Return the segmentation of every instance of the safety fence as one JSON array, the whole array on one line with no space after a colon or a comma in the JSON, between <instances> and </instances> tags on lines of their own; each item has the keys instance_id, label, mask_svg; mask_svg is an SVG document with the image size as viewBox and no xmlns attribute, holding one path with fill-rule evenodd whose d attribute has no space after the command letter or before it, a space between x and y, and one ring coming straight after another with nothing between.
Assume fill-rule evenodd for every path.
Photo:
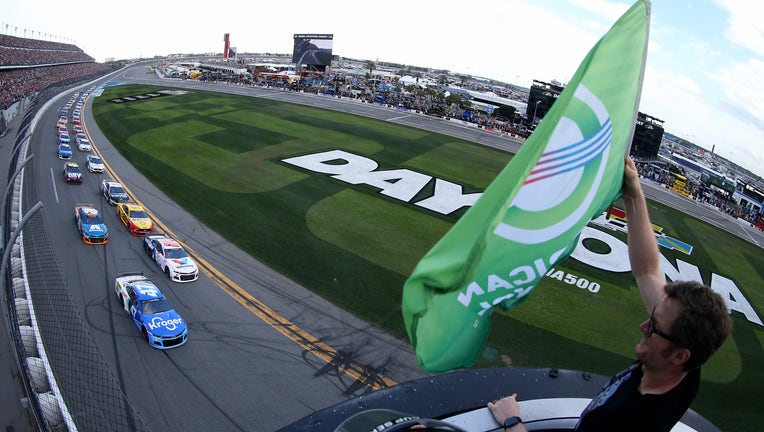
<instances>
[{"instance_id":1,"label":"safety fence","mask_svg":"<svg viewBox=\"0 0 764 432\"><path fill-rule=\"evenodd\" d=\"M131 405L120 384L105 362L80 312L72 299L71 292L57 259L43 215L45 210L40 201L38 181L45 173L36 173L29 148L38 113L45 107L41 105L73 84L51 86L40 93L21 119L11 155L6 192L2 199L2 280L4 299L3 303L10 340L15 351L20 377L29 401L29 411L40 431L148 431L149 427Z\"/></svg>"}]
</instances>

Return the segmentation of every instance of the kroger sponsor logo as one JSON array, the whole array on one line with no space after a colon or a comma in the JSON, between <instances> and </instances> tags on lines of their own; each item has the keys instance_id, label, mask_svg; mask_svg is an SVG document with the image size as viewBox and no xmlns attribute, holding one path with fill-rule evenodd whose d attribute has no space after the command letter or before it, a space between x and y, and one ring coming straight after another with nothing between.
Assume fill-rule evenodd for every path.
<instances>
[{"instance_id":1,"label":"kroger sponsor logo","mask_svg":"<svg viewBox=\"0 0 764 432\"><path fill-rule=\"evenodd\" d=\"M148 324L150 330L155 330L159 328L163 327L171 331L176 330L183 322L182 318L178 318L167 320L163 319L160 317L154 317Z\"/></svg>"}]
</instances>

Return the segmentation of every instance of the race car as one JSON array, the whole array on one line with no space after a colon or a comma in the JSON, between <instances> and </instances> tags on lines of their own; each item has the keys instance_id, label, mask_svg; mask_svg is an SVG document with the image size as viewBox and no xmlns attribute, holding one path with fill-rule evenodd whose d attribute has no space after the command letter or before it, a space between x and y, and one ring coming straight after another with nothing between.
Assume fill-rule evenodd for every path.
<instances>
[{"instance_id":1,"label":"race car","mask_svg":"<svg viewBox=\"0 0 764 432\"><path fill-rule=\"evenodd\" d=\"M91 150L90 146L90 142L85 134L81 133L78 133L78 134L74 136L74 140L77 144L77 148L81 151L89 151Z\"/></svg>"},{"instance_id":2,"label":"race car","mask_svg":"<svg viewBox=\"0 0 764 432\"><path fill-rule=\"evenodd\" d=\"M158 266L172 281L179 282L188 282L195 281L198 277L198 269L196 265L178 242L162 234L146 235L143 241L144 249L151 258Z\"/></svg>"},{"instance_id":3,"label":"race car","mask_svg":"<svg viewBox=\"0 0 764 432\"><path fill-rule=\"evenodd\" d=\"M64 166L63 175L66 183L75 183L82 184L82 174L78 165L78 164L70 162L66 162Z\"/></svg>"},{"instance_id":4,"label":"race car","mask_svg":"<svg viewBox=\"0 0 764 432\"><path fill-rule=\"evenodd\" d=\"M86 156L86 166L89 172L94 173L102 173L105 171L105 167L100 157L91 154Z\"/></svg>"},{"instance_id":5,"label":"race car","mask_svg":"<svg viewBox=\"0 0 764 432\"><path fill-rule=\"evenodd\" d=\"M82 138L77 140L77 144L78 150L83 151L89 152L92 149L90 143L86 138ZM77 134L80 135L82 134Z\"/></svg>"},{"instance_id":6,"label":"race car","mask_svg":"<svg viewBox=\"0 0 764 432\"><path fill-rule=\"evenodd\" d=\"M71 139L68 133L67 131L67 133L63 133L59 134L59 144L69 144L71 143Z\"/></svg>"},{"instance_id":7,"label":"race car","mask_svg":"<svg viewBox=\"0 0 764 432\"><path fill-rule=\"evenodd\" d=\"M143 208L137 204L131 203L119 203L117 206L118 215L120 219L127 228L131 234L138 236L143 236L151 233L154 229L153 223Z\"/></svg>"},{"instance_id":8,"label":"race car","mask_svg":"<svg viewBox=\"0 0 764 432\"><path fill-rule=\"evenodd\" d=\"M93 204L89 204L81 203L74 206L76 224L81 233L83 242L87 244L106 244L109 240L109 235L106 227L100 214Z\"/></svg>"},{"instance_id":9,"label":"race car","mask_svg":"<svg viewBox=\"0 0 764 432\"><path fill-rule=\"evenodd\" d=\"M151 347L163 350L178 347L186 343L188 338L188 331L185 322L180 315L176 312L157 286L141 273L124 273L116 275L115 284L115 293L120 304L131 318L134 324L146 339Z\"/></svg>"},{"instance_id":10,"label":"race car","mask_svg":"<svg viewBox=\"0 0 764 432\"><path fill-rule=\"evenodd\" d=\"M123 202L129 202L130 198L120 183L116 182L112 180L102 180L101 186L100 188L103 195L106 199L110 205L116 205Z\"/></svg>"},{"instance_id":11,"label":"race car","mask_svg":"<svg viewBox=\"0 0 764 432\"><path fill-rule=\"evenodd\" d=\"M72 153L71 146L68 144L62 144L64 143L58 145L57 155L59 159L71 159L72 157Z\"/></svg>"}]
</instances>

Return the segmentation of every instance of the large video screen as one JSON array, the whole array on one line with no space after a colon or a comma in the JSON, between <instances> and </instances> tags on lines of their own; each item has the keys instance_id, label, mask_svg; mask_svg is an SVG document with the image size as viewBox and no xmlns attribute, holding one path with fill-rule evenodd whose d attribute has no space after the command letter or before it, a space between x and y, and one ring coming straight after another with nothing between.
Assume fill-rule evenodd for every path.
<instances>
[{"instance_id":1,"label":"large video screen","mask_svg":"<svg viewBox=\"0 0 764 432\"><path fill-rule=\"evenodd\" d=\"M327 66L331 64L332 54L333 34L294 34L294 45L292 63L299 65L306 65Z\"/></svg>"}]
</instances>

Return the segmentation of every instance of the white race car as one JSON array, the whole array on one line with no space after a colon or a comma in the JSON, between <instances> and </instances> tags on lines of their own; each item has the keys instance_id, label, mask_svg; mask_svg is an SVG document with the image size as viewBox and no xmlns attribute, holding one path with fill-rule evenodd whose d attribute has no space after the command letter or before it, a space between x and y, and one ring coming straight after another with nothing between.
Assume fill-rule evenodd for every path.
<instances>
[{"instance_id":1,"label":"white race car","mask_svg":"<svg viewBox=\"0 0 764 432\"><path fill-rule=\"evenodd\" d=\"M75 141L79 150L82 151L91 151L92 148L89 141L86 136L82 133L77 133L75 136Z\"/></svg>"},{"instance_id":2,"label":"white race car","mask_svg":"<svg viewBox=\"0 0 764 432\"><path fill-rule=\"evenodd\" d=\"M179 282L189 282L197 280L198 276L198 267L178 242L162 234L145 235L143 242L144 249L149 256L157 265L172 281Z\"/></svg>"},{"instance_id":3,"label":"white race car","mask_svg":"<svg viewBox=\"0 0 764 432\"><path fill-rule=\"evenodd\" d=\"M103 195L106 199L110 205L114 206L119 203L131 201L127 193L121 184L117 182L112 180L105 179L101 181L101 186L100 188Z\"/></svg>"},{"instance_id":4,"label":"white race car","mask_svg":"<svg viewBox=\"0 0 764 432\"><path fill-rule=\"evenodd\" d=\"M105 167L101 158L95 155L90 154L86 156L86 166L89 172L94 173L102 173L105 171Z\"/></svg>"}]
</instances>

